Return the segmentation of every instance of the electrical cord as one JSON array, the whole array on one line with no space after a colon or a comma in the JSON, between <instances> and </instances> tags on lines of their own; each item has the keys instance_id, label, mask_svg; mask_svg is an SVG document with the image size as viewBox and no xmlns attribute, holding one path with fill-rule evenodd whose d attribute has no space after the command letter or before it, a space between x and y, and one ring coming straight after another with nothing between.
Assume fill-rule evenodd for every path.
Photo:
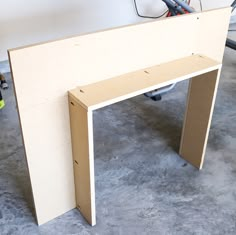
<instances>
[{"instance_id":1,"label":"electrical cord","mask_svg":"<svg viewBox=\"0 0 236 235\"><path fill-rule=\"evenodd\" d=\"M169 10L166 10L165 12L158 16L150 16L142 15L139 13L136 0L134 0L134 7L135 5L136 14L140 17L144 18L157 19L162 17L166 14L167 14ZM231 4L232 8L232 13L235 10L236 6L236 0L233 0L235 1ZM198 0L199 2L201 11L203 11L202 0ZM192 0L188 0L188 5L190 5L191 1ZM229 29L229 31L236 31L235 29Z\"/></svg>"},{"instance_id":2,"label":"electrical cord","mask_svg":"<svg viewBox=\"0 0 236 235\"><path fill-rule=\"evenodd\" d=\"M232 8L232 12L235 10L236 6L236 0L232 2L231 6Z\"/></svg>"},{"instance_id":3,"label":"electrical cord","mask_svg":"<svg viewBox=\"0 0 236 235\"><path fill-rule=\"evenodd\" d=\"M201 11L203 11L202 2L203 1L199 0L200 7Z\"/></svg>"},{"instance_id":4,"label":"electrical cord","mask_svg":"<svg viewBox=\"0 0 236 235\"><path fill-rule=\"evenodd\" d=\"M231 4L232 10L231 14L232 13L233 13L236 7L236 0ZM230 29L228 30L229 32L236 31L236 29L232 28L234 29Z\"/></svg>"},{"instance_id":5,"label":"electrical cord","mask_svg":"<svg viewBox=\"0 0 236 235\"><path fill-rule=\"evenodd\" d=\"M202 2L201 0L198 0L200 5L200 10L203 11ZM191 2L191 0L189 0L188 3L189 6Z\"/></svg>"},{"instance_id":6,"label":"electrical cord","mask_svg":"<svg viewBox=\"0 0 236 235\"><path fill-rule=\"evenodd\" d=\"M168 11L167 9L165 12L158 16L148 16L142 15L139 13L137 5L136 0L134 0L134 4L136 12L138 16L144 18L157 19L162 17L169 12Z\"/></svg>"},{"instance_id":7,"label":"electrical cord","mask_svg":"<svg viewBox=\"0 0 236 235\"><path fill-rule=\"evenodd\" d=\"M165 12L158 16L151 16L141 15L139 12L136 0L134 0L134 3L136 14L140 17L144 18L157 19L162 17L168 13L169 9L165 11ZM199 0L201 9L202 11L202 5L201 0ZM186 1L188 0L185 1L189 4L187 5L190 5L191 0Z\"/></svg>"}]
</instances>

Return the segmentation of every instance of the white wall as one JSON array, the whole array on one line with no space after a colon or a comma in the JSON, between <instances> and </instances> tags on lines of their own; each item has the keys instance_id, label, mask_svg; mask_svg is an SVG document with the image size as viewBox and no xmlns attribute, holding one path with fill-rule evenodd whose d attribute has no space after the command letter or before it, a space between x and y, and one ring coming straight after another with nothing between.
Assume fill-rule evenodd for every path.
<instances>
[{"instance_id":1,"label":"white wall","mask_svg":"<svg viewBox=\"0 0 236 235\"><path fill-rule=\"evenodd\" d=\"M134 13L132 1L128 0L49 0L42 0L38 1L26 0L8 0L6 1L0 0L0 7L1 11L0 16L0 61L7 59L7 48L15 47L63 37L112 27L137 22L138 18Z\"/></svg>"},{"instance_id":2,"label":"white wall","mask_svg":"<svg viewBox=\"0 0 236 235\"><path fill-rule=\"evenodd\" d=\"M136 16L133 4L133 0L49 0L42 0L38 1L26 0L8 0L6 1L0 0L0 7L1 11L0 16L0 61L7 59L7 49L29 44L50 40L82 33L94 31L117 26L135 23L144 20ZM138 5L141 13L151 15L158 15L166 10L166 6L159 0L137 0ZM230 5L231 0L202 0L203 5L203 9L207 9ZM193 5L199 10L199 4L198 0L192 0Z\"/></svg>"}]
</instances>

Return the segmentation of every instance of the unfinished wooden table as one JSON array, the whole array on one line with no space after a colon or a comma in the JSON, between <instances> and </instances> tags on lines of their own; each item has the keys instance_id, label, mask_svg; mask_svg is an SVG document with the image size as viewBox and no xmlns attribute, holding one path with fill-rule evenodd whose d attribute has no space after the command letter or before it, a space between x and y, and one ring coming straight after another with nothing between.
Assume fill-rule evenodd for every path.
<instances>
[{"instance_id":1,"label":"unfinished wooden table","mask_svg":"<svg viewBox=\"0 0 236 235\"><path fill-rule=\"evenodd\" d=\"M190 163L200 169L202 168L212 114L215 100L221 65L220 63L201 55L195 55L147 68L85 86L77 87L76 89L69 91L69 102L74 168L77 206L88 222L92 225L96 224L94 172L93 131L93 110L95 110L112 104L141 94L176 82L191 78L189 86L187 106L183 128L179 154Z\"/></svg>"},{"instance_id":2,"label":"unfinished wooden table","mask_svg":"<svg viewBox=\"0 0 236 235\"><path fill-rule=\"evenodd\" d=\"M187 110L180 150L180 155L197 167L202 168L203 159L221 65L225 46L225 42L232 8L223 8L205 12L189 14L152 21L68 38L9 50L9 56L14 84L18 110L35 208L37 221L39 225L47 222L78 206L83 214L90 224L95 225L95 209L94 192L92 112L96 109L175 82L193 77L190 84ZM68 106L68 91L78 86L80 87L70 92L70 101L72 136L70 130L70 118ZM73 144L74 160L72 155L71 140ZM80 147L76 147L76 142Z\"/></svg>"}]
</instances>

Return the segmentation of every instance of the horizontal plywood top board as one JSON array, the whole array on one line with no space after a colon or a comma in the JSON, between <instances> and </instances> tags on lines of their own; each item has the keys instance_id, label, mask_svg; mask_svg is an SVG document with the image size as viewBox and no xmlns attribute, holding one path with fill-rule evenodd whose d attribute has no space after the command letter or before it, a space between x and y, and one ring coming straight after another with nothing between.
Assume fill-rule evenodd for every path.
<instances>
[{"instance_id":1,"label":"horizontal plywood top board","mask_svg":"<svg viewBox=\"0 0 236 235\"><path fill-rule=\"evenodd\" d=\"M74 89L69 92L79 103L89 110L93 110L114 103L149 91L155 89L168 85L172 83L186 79L219 68L220 63L216 61L206 57L198 55L192 55L194 56L187 57L167 63L147 68L113 78L85 86L78 87Z\"/></svg>"}]
</instances>

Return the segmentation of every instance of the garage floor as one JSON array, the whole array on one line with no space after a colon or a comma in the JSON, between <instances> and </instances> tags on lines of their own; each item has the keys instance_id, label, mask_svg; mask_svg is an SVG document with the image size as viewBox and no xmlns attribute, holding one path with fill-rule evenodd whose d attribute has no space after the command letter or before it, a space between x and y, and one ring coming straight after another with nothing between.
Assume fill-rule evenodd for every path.
<instances>
[{"instance_id":1,"label":"garage floor","mask_svg":"<svg viewBox=\"0 0 236 235\"><path fill-rule=\"evenodd\" d=\"M226 48L223 68L206 154L206 158L203 170L199 171L180 158L177 154L180 138L186 98L187 82L179 83L174 90L164 96L162 101L155 102L141 96L101 109L95 113L94 129L95 133L95 157L96 191L97 224L94 228L88 225L77 210L75 209L44 225L37 227L35 220L30 185L24 154L10 75L6 74L11 89L3 92L6 102L6 108L0 111L0 235L32 235L36 234L49 235L91 234L108 235L158 234L162 235L169 234L189 235L194 234L219 234L236 235L236 52Z\"/></svg>"}]
</instances>

